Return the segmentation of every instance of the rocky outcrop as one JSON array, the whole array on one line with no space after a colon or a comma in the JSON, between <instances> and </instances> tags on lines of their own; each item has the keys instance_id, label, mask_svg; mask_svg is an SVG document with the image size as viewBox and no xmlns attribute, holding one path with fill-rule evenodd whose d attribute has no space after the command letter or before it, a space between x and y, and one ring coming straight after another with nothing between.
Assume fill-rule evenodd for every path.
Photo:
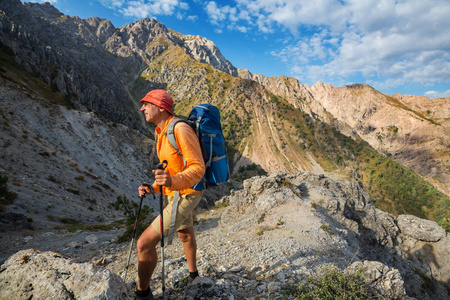
<instances>
[{"instance_id":1,"label":"rocky outcrop","mask_svg":"<svg viewBox=\"0 0 450 300\"><path fill-rule=\"evenodd\" d=\"M409 215L399 215L397 219L398 226L400 230L404 235L420 241L431 242L437 242L446 236L445 230L434 222L432 221L421 219L415 216Z\"/></svg>"},{"instance_id":2,"label":"rocky outcrop","mask_svg":"<svg viewBox=\"0 0 450 300\"><path fill-rule=\"evenodd\" d=\"M104 44L116 31L116 29L111 22L111 21L104 19L96 17L90 17L92 18L88 18L85 20L91 27L91 29L93 33L97 38L100 44Z\"/></svg>"},{"instance_id":3,"label":"rocky outcrop","mask_svg":"<svg viewBox=\"0 0 450 300\"><path fill-rule=\"evenodd\" d=\"M104 45L107 50L114 54L125 58L132 59L136 56L141 59L134 61L135 67L140 66L136 70L136 75L147 64L167 49L169 45L176 45L181 43L181 39L169 32L165 26L154 19L145 18L139 21L129 24L123 26L114 32Z\"/></svg>"},{"instance_id":4,"label":"rocky outcrop","mask_svg":"<svg viewBox=\"0 0 450 300\"><path fill-rule=\"evenodd\" d=\"M425 294L421 287L427 284L423 278L428 278L440 287L434 287L434 295L446 295L450 280L449 274L449 247L448 236L435 222L404 215L396 217L375 208L367 193L356 180L337 180L327 176L308 173L300 173L295 175L278 174L267 177L257 177L244 181L244 189L234 193L222 200L230 201L230 207L223 213L221 223L229 222L234 230L239 232L241 226L258 223L260 219L282 220L284 231L289 231L288 223L294 222L298 232L307 232L325 221L334 235L332 244L344 246L329 251L337 251L349 261L360 260L355 266L363 267L369 270L367 276L382 294L387 295L391 292L398 298L406 289L407 294L421 299L434 296ZM315 207L312 214L320 219L312 221L311 216L299 214L308 205ZM304 249L315 237L306 235L302 237L300 249ZM291 244L293 240L283 241L283 234L277 233L281 245ZM427 233L431 233L433 227L438 230L426 238L427 242L421 241ZM316 246L325 250L331 246L326 244ZM371 263L367 262L362 258L380 261ZM287 211L280 209L284 206L289 207ZM305 203L298 207L293 203ZM327 217L331 217L336 223L331 222ZM344 238L345 242L339 242L339 238ZM410 227L405 230L406 223ZM237 222L236 214L240 216ZM297 261L290 261L295 265ZM383 281L388 279L389 283Z\"/></svg>"},{"instance_id":5,"label":"rocky outcrop","mask_svg":"<svg viewBox=\"0 0 450 300\"><path fill-rule=\"evenodd\" d=\"M232 76L237 77L238 73L237 69L222 55L220 51L213 42L205 38L198 36L194 36L188 35L184 37L184 46L188 54L192 55L197 61L208 64L219 70L220 70L229 74Z\"/></svg>"},{"instance_id":6,"label":"rocky outcrop","mask_svg":"<svg viewBox=\"0 0 450 300\"><path fill-rule=\"evenodd\" d=\"M73 258L65 256L59 253L51 252L42 252L31 249L18 252L12 256L2 265L0 273L0 286L1 292L0 299L4 300L9 299L100 299L116 299L114 300L130 299L126 286L119 276L106 269L97 266L89 262L81 262Z\"/></svg>"},{"instance_id":7,"label":"rocky outcrop","mask_svg":"<svg viewBox=\"0 0 450 300\"><path fill-rule=\"evenodd\" d=\"M389 267L380 262L376 261L365 261L361 262L356 262L351 265L347 268L345 270L346 273L353 274L359 271L363 270L362 274L364 279L378 292L380 297L386 297L389 299L400 299L411 298L405 295L406 293L404 287L404 281L400 273L397 269Z\"/></svg>"}]
</instances>

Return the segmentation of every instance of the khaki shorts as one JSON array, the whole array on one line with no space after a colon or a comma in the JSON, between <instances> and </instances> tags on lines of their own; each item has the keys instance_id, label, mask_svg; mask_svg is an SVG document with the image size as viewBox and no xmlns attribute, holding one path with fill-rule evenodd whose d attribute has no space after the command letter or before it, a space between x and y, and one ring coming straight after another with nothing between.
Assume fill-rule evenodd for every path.
<instances>
[{"instance_id":1,"label":"khaki shorts","mask_svg":"<svg viewBox=\"0 0 450 300\"><path fill-rule=\"evenodd\" d=\"M182 230L193 226L193 211L200 201L204 192L201 192L197 194L190 194L180 195L178 202L178 206L175 224L175 231ZM173 197L167 197L169 202L166 206L163 211L164 232L164 236L168 236L169 231L173 200ZM152 222L151 226L160 234L160 215Z\"/></svg>"}]
</instances>

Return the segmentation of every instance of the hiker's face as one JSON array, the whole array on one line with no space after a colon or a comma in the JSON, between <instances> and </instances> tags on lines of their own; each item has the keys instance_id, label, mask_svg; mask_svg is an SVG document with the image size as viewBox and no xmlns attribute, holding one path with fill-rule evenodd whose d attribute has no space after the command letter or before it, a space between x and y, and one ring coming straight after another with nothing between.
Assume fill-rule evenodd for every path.
<instances>
[{"instance_id":1,"label":"hiker's face","mask_svg":"<svg viewBox=\"0 0 450 300\"><path fill-rule=\"evenodd\" d=\"M147 122L154 122L156 118L160 112L160 108L157 106L153 104L148 102L144 102L140 110L143 111Z\"/></svg>"}]
</instances>

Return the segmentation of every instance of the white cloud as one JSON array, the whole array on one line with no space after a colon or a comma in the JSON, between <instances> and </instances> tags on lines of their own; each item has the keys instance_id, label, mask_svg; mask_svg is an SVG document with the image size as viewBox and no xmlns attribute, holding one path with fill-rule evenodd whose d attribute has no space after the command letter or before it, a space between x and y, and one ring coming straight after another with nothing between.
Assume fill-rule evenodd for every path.
<instances>
[{"instance_id":1,"label":"white cloud","mask_svg":"<svg viewBox=\"0 0 450 300\"><path fill-rule=\"evenodd\" d=\"M341 32L337 23L329 22L321 24L329 30L328 34L322 34L306 37L302 37L293 45L286 46L275 55L279 57L284 55L283 61L290 63L292 73L300 79L320 79L329 82L340 82L351 76L361 76L378 84L393 85L399 85L407 83L418 83L422 84L450 82L450 17L450 2L437 0L419 1L415 0L401 1L386 0L366 1L351 0L346 3L350 18L346 30ZM386 78L384 84L382 78Z\"/></svg>"},{"instance_id":2,"label":"white cloud","mask_svg":"<svg viewBox=\"0 0 450 300\"><path fill-rule=\"evenodd\" d=\"M179 3L180 9L185 10L189 10L189 4L186 2L181 2Z\"/></svg>"},{"instance_id":3,"label":"white cloud","mask_svg":"<svg viewBox=\"0 0 450 300\"><path fill-rule=\"evenodd\" d=\"M140 0L138 1L131 1L127 2L121 10L122 13L126 16L136 17L141 18L149 17L159 15L172 15L177 7L181 8L185 6L183 3L180 7L180 2L177 0L169 0L147 1Z\"/></svg>"},{"instance_id":4,"label":"white cloud","mask_svg":"<svg viewBox=\"0 0 450 300\"><path fill-rule=\"evenodd\" d=\"M205 10L209 18L209 22L216 26L215 32L221 33L223 28L226 28L231 31L238 31L244 33L250 31L251 27L245 24L251 24L251 19L247 12L238 10L238 8L227 5L219 7L215 1L211 1L206 4ZM244 23L240 22L240 21L244 20Z\"/></svg>"},{"instance_id":5,"label":"white cloud","mask_svg":"<svg viewBox=\"0 0 450 300\"><path fill-rule=\"evenodd\" d=\"M429 91L425 92L425 96L426 96L431 99L443 97L450 97L450 90L446 90L448 91L441 92L433 91Z\"/></svg>"},{"instance_id":6,"label":"white cloud","mask_svg":"<svg viewBox=\"0 0 450 300\"><path fill-rule=\"evenodd\" d=\"M242 18L238 15L238 11L236 7L232 7L227 5L221 7L217 6L217 2L211 1L207 4L205 9L210 19L211 23L220 27L222 26L222 22L227 21L225 22L228 26L230 24L234 24Z\"/></svg>"},{"instance_id":7,"label":"white cloud","mask_svg":"<svg viewBox=\"0 0 450 300\"><path fill-rule=\"evenodd\" d=\"M206 11L209 16L211 23L215 25L219 25L220 22L224 21L227 17L226 13L219 8L216 3L212 1L207 4L205 9Z\"/></svg>"},{"instance_id":8,"label":"white cloud","mask_svg":"<svg viewBox=\"0 0 450 300\"><path fill-rule=\"evenodd\" d=\"M117 10L125 16L131 17L135 17L140 19L148 17L152 17L160 15L174 15L178 18L183 18L184 16L182 12L189 10L189 5L187 2L176 0L135 0L131 1L123 0L100 0L101 4L106 7Z\"/></svg>"},{"instance_id":9,"label":"white cloud","mask_svg":"<svg viewBox=\"0 0 450 300\"><path fill-rule=\"evenodd\" d=\"M197 21L199 17L196 15L189 15L186 19L190 21L195 22Z\"/></svg>"},{"instance_id":10,"label":"white cloud","mask_svg":"<svg viewBox=\"0 0 450 300\"><path fill-rule=\"evenodd\" d=\"M245 12L252 20L258 20L253 22L261 32L268 32L274 25L286 27L295 35L299 34L299 28L302 26L319 26L317 27L327 26L332 28L337 31L341 31L345 29L346 21L349 15L348 9L339 0L322 0L310 1L288 0L281 1L277 0L236 0L238 9L242 12Z\"/></svg>"},{"instance_id":11,"label":"white cloud","mask_svg":"<svg viewBox=\"0 0 450 300\"><path fill-rule=\"evenodd\" d=\"M248 30L248 27L242 26L236 26L236 30L240 31L240 32L244 33L248 32L249 28Z\"/></svg>"},{"instance_id":12,"label":"white cloud","mask_svg":"<svg viewBox=\"0 0 450 300\"><path fill-rule=\"evenodd\" d=\"M125 2L125 0L100 0L100 3L104 6L112 9L116 9L122 7L122 6Z\"/></svg>"}]
</instances>

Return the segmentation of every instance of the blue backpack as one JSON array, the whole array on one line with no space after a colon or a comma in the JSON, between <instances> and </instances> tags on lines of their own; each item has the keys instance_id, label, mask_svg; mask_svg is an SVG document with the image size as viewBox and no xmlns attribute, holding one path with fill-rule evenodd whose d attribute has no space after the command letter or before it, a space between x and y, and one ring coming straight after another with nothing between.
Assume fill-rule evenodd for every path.
<instances>
[{"instance_id":1,"label":"blue backpack","mask_svg":"<svg viewBox=\"0 0 450 300\"><path fill-rule=\"evenodd\" d=\"M204 177L196 184L191 188L200 191L211 186L217 186L224 183L229 180L230 176L229 163L227 158L225 140L222 132L222 128L220 120L220 113L217 107L210 104L200 104L193 108L189 115L188 120L178 119L173 120L168 126L167 132L167 136L170 144L177 152L185 160L178 148L175 138L174 130L175 126L178 122L184 122L190 125L197 135L201 147L206 169Z\"/></svg>"}]
</instances>

